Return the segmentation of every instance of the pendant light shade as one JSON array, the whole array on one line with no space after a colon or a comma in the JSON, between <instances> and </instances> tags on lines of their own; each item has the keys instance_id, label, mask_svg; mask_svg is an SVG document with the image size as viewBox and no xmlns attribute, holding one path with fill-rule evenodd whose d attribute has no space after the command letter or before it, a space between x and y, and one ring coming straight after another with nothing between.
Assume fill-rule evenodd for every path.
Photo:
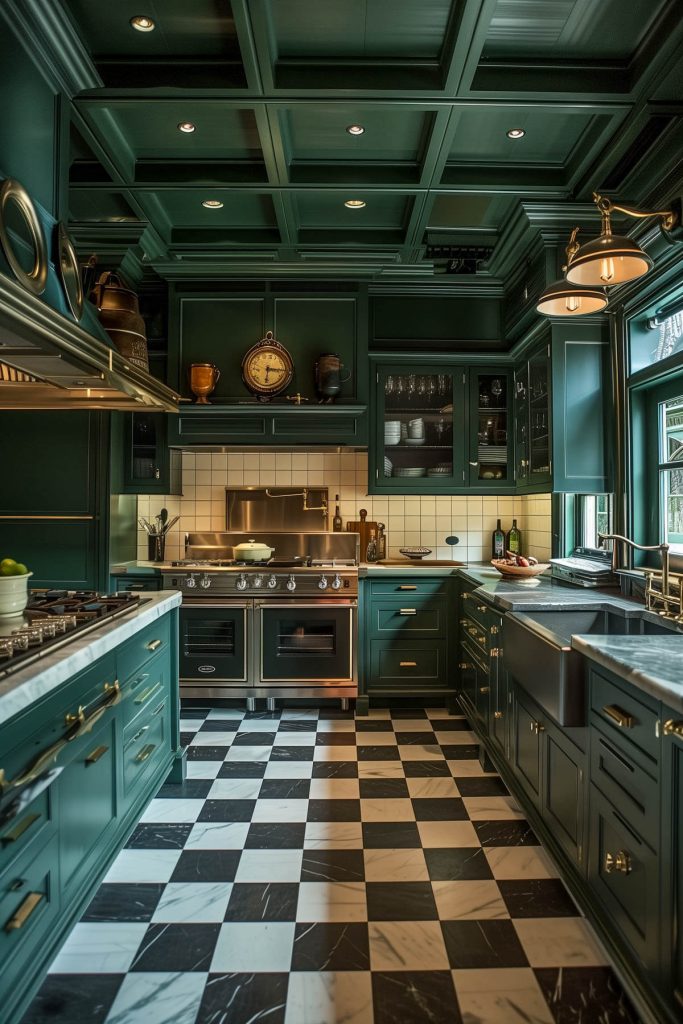
<instances>
[{"instance_id":1,"label":"pendant light shade","mask_svg":"<svg viewBox=\"0 0 683 1024\"><path fill-rule=\"evenodd\" d=\"M566 276L568 282L576 285L592 287L614 286L636 279L647 274L653 265L652 260L629 237L614 235L609 231L580 247L569 265Z\"/></svg>"},{"instance_id":2,"label":"pendant light shade","mask_svg":"<svg viewBox=\"0 0 683 1024\"><path fill-rule=\"evenodd\" d=\"M561 279L549 285L541 295L536 306L537 312L547 316L560 316L565 317L586 315L599 312L607 306L607 296L602 289L569 284L566 279Z\"/></svg>"}]
</instances>

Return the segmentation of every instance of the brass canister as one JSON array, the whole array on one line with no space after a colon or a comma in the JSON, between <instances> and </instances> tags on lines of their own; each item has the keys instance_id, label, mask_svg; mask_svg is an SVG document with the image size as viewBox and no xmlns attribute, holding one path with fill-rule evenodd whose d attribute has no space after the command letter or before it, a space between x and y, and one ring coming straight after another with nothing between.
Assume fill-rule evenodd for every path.
<instances>
[{"instance_id":1,"label":"brass canister","mask_svg":"<svg viewBox=\"0 0 683 1024\"><path fill-rule=\"evenodd\" d=\"M190 367L188 373L190 388L196 398L196 404L209 404L208 397L213 391L220 377L220 371L213 363L193 363Z\"/></svg>"},{"instance_id":2,"label":"brass canister","mask_svg":"<svg viewBox=\"0 0 683 1024\"><path fill-rule=\"evenodd\" d=\"M134 292L124 286L118 276L114 273L102 272L89 298L97 305L99 320L111 338L118 352L133 365L149 373L149 367L145 323L139 312L138 297Z\"/></svg>"}]
</instances>

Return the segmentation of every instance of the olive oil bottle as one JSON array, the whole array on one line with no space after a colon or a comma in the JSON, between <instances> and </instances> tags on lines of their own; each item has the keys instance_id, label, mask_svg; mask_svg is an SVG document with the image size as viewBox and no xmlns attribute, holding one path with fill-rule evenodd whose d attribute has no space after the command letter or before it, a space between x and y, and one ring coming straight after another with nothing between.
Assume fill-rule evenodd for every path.
<instances>
[{"instance_id":1,"label":"olive oil bottle","mask_svg":"<svg viewBox=\"0 0 683 1024\"><path fill-rule=\"evenodd\" d=\"M522 546L522 536L520 531L517 526L517 520L513 518L512 526L506 536L506 551L510 551L516 554L521 554Z\"/></svg>"}]
</instances>

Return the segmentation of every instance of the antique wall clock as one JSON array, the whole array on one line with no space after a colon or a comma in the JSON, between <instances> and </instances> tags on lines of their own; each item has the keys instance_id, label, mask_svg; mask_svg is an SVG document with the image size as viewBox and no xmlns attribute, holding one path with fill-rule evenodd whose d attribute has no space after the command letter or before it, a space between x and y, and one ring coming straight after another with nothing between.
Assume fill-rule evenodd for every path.
<instances>
[{"instance_id":1,"label":"antique wall clock","mask_svg":"<svg viewBox=\"0 0 683 1024\"><path fill-rule=\"evenodd\" d=\"M247 388L261 401L267 401L284 391L290 385L294 372L293 360L288 350L274 338L272 332L268 331L265 337L247 351L242 361L242 377Z\"/></svg>"}]
</instances>

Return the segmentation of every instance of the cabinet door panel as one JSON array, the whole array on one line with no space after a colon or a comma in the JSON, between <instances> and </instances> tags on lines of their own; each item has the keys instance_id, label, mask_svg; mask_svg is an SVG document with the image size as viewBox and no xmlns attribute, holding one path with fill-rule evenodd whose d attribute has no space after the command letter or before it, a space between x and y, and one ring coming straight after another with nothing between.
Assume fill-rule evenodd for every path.
<instances>
[{"instance_id":1,"label":"cabinet door panel","mask_svg":"<svg viewBox=\"0 0 683 1024\"><path fill-rule=\"evenodd\" d=\"M556 730L547 723L544 737L544 787L542 813L557 840L573 860L580 866L583 862L584 792L584 779L583 756L579 750L571 747L560 731Z\"/></svg>"},{"instance_id":2,"label":"cabinet door panel","mask_svg":"<svg viewBox=\"0 0 683 1024\"><path fill-rule=\"evenodd\" d=\"M515 700L514 729L514 753L513 768L521 783L528 792L534 803L538 804L540 800L541 774L540 739L541 735L537 730L538 720L526 707L517 694Z\"/></svg>"}]
</instances>

